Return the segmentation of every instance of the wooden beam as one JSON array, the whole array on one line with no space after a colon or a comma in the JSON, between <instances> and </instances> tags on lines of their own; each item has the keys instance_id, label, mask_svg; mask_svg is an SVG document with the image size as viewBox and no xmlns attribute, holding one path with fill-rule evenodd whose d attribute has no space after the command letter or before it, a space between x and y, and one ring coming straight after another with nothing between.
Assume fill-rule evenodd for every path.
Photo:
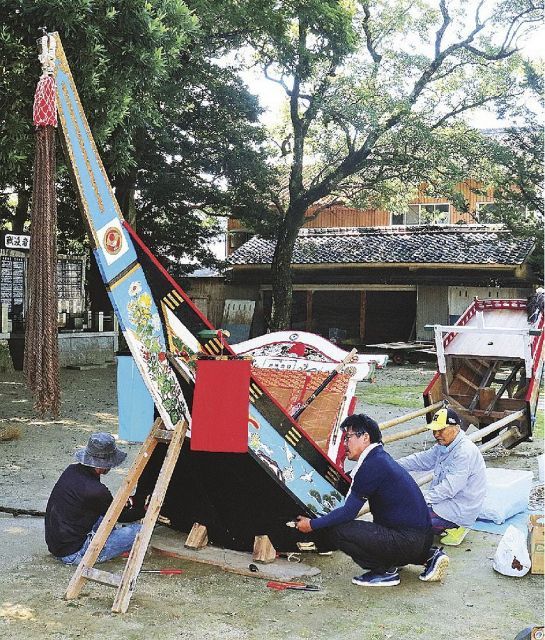
<instances>
[{"instance_id":1,"label":"wooden beam","mask_svg":"<svg viewBox=\"0 0 545 640\"><path fill-rule=\"evenodd\" d=\"M141 530L137 534L123 573L121 584L117 592L112 608L113 612L126 612L140 571L159 512L164 500L165 495L185 437L188 425L186 421L181 421L176 426L148 506Z\"/></svg>"},{"instance_id":2,"label":"wooden beam","mask_svg":"<svg viewBox=\"0 0 545 640\"><path fill-rule=\"evenodd\" d=\"M362 290L360 293L360 306L359 329L359 337L361 342L363 343L365 339L366 331L366 320L367 302L366 291Z\"/></svg>"},{"instance_id":3,"label":"wooden beam","mask_svg":"<svg viewBox=\"0 0 545 640\"><path fill-rule=\"evenodd\" d=\"M480 388L461 374L456 372L455 377L455 378L460 380L464 383L471 388L475 389L473 390L477 390Z\"/></svg>"},{"instance_id":4,"label":"wooden beam","mask_svg":"<svg viewBox=\"0 0 545 640\"><path fill-rule=\"evenodd\" d=\"M157 418L146 440L143 444L134 462L112 502L91 542L69 583L65 596L66 599L75 599L79 594L85 581L84 570L93 567L107 539L114 527L141 474L157 444L157 440L153 434L162 424L162 420Z\"/></svg>"},{"instance_id":5,"label":"wooden beam","mask_svg":"<svg viewBox=\"0 0 545 640\"><path fill-rule=\"evenodd\" d=\"M122 575L117 573L112 573L97 569L88 567L83 569L82 574L86 579L99 583L118 588L121 582Z\"/></svg>"},{"instance_id":6,"label":"wooden beam","mask_svg":"<svg viewBox=\"0 0 545 640\"><path fill-rule=\"evenodd\" d=\"M383 438L383 443L385 444L410 437L410 436L419 434L429 430L428 426L421 426L423 427L418 427L411 429L403 431L387 436Z\"/></svg>"},{"instance_id":7,"label":"wooden beam","mask_svg":"<svg viewBox=\"0 0 545 640\"><path fill-rule=\"evenodd\" d=\"M491 412L497 402L501 397L509 385L514 379L516 375L522 366L522 361L514 366L512 370L506 380L505 380L493 399L491 400L489 404L486 408L486 413Z\"/></svg>"},{"instance_id":8,"label":"wooden beam","mask_svg":"<svg viewBox=\"0 0 545 640\"><path fill-rule=\"evenodd\" d=\"M437 410L445 406L442 400L422 409L411 412L397 418L392 419L379 424L379 428L383 431L399 424L403 423L431 412Z\"/></svg>"},{"instance_id":9,"label":"wooden beam","mask_svg":"<svg viewBox=\"0 0 545 640\"><path fill-rule=\"evenodd\" d=\"M312 318L313 308L312 310L313 302L313 290L306 290L306 332L312 332Z\"/></svg>"}]
</instances>

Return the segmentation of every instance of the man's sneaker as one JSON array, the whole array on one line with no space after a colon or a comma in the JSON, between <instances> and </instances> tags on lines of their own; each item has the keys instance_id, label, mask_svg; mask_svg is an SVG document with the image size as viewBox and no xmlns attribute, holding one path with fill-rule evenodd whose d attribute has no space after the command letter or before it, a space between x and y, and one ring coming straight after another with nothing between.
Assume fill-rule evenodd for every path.
<instances>
[{"instance_id":1,"label":"man's sneaker","mask_svg":"<svg viewBox=\"0 0 545 640\"><path fill-rule=\"evenodd\" d=\"M382 587L395 586L399 584L400 582L399 574L397 568L393 568L384 573L377 573L373 571L370 571L352 579L352 583L359 586Z\"/></svg>"},{"instance_id":2,"label":"man's sneaker","mask_svg":"<svg viewBox=\"0 0 545 640\"><path fill-rule=\"evenodd\" d=\"M449 557L443 552L442 548L433 548L432 546L433 553L426 563L424 571L419 576L420 580L427 581L441 581L445 574L449 563Z\"/></svg>"}]
</instances>

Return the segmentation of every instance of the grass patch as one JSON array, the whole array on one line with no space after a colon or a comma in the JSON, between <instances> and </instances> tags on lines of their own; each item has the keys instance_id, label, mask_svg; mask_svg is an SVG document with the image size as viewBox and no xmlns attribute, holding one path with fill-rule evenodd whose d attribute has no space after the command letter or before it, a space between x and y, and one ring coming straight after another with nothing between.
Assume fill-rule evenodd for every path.
<instances>
[{"instance_id":1,"label":"grass patch","mask_svg":"<svg viewBox=\"0 0 545 640\"><path fill-rule=\"evenodd\" d=\"M534 425L533 432L532 436L536 439L543 439L545 435L545 415L544 411L537 410L536 415L536 421Z\"/></svg>"},{"instance_id":2,"label":"grass patch","mask_svg":"<svg viewBox=\"0 0 545 640\"><path fill-rule=\"evenodd\" d=\"M415 408L423 408L422 385L414 386L384 386L366 385L365 387L357 389L356 395L364 404L375 405L390 405L398 407Z\"/></svg>"}]
</instances>

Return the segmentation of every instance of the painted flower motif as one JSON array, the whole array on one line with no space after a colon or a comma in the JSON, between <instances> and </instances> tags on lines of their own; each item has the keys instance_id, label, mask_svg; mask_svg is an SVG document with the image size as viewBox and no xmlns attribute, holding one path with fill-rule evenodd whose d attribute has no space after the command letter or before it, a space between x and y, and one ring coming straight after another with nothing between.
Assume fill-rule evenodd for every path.
<instances>
[{"instance_id":1,"label":"painted flower motif","mask_svg":"<svg viewBox=\"0 0 545 640\"><path fill-rule=\"evenodd\" d=\"M161 328L161 321L158 313L154 313L151 318L151 320L152 326L154 331L159 331Z\"/></svg>"},{"instance_id":2,"label":"painted flower motif","mask_svg":"<svg viewBox=\"0 0 545 640\"><path fill-rule=\"evenodd\" d=\"M249 446L253 449L257 449L261 446L261 442L259 434L255 433L250 434L249 442Z\"/></svg>"},{"instance_id":3,"label":"painted flower motif","mask_svg":"<svg viewBox=\"0 0 545 640\"><path fill-rule=\"evenodd\" d=\"M180 394L180 390L175 377L169 366L160 337L161 322L158 313L154 310L152 297L147 291L142 292L141 282L133 281L129 288L130 297L127 303L127 308L129 320L135 328L134 332L141 344L140 351L147 368L148 375L155 384L163 406L174 426L185 414L185 404Z\"/></svg>"},{"instance_id":4,"label":"painted flower motif","mask_svg":"<svg viewBox=\"0 0 545 640\"><path fill-rule=\"evenodd\" d=\"M130 284L128 294L132 297L134 297L140 294L142 290L142 286L140 281L134 281Z\"/></svg>"},{"instance_id":5,"label":"painted flower motif","mask_svg":"<svg viewBox=\"0 0 545 640\"><path fill-rule=\"evenodd\" d=\"M149 309L151 307L152 303L152 299L149 293L145 292L138 297L138 305Z\"/></svg>"}]
</instances>

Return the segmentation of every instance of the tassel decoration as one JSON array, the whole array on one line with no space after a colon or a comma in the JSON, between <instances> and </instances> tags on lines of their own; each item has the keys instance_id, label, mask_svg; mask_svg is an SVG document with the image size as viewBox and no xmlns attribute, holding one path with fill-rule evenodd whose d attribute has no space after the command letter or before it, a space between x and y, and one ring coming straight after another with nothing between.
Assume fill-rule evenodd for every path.
<instances>
[{"instance_id":1,"label":"tassel decoration","mask_svg":"<svg viewBox=\"0 0 545 640\"><path fill-rule=\"evenodd\" d=\"M56 235L57 211L55 177L55 128L57 124L55 79L54 75L55 42L54 37L45 36L41 39L42 51L41 59L43 72L37 86L34 102L33 117L36 130L36 153L34 166L33 189L31 212L30 248L28 274L28 294L29 302L26 323L24 365L24 372L27 384L34 396L36 411L43 415L48 412L57 417L60 407L59 361L58 353L57 252Z\"/></svg>"}]
</instances>

